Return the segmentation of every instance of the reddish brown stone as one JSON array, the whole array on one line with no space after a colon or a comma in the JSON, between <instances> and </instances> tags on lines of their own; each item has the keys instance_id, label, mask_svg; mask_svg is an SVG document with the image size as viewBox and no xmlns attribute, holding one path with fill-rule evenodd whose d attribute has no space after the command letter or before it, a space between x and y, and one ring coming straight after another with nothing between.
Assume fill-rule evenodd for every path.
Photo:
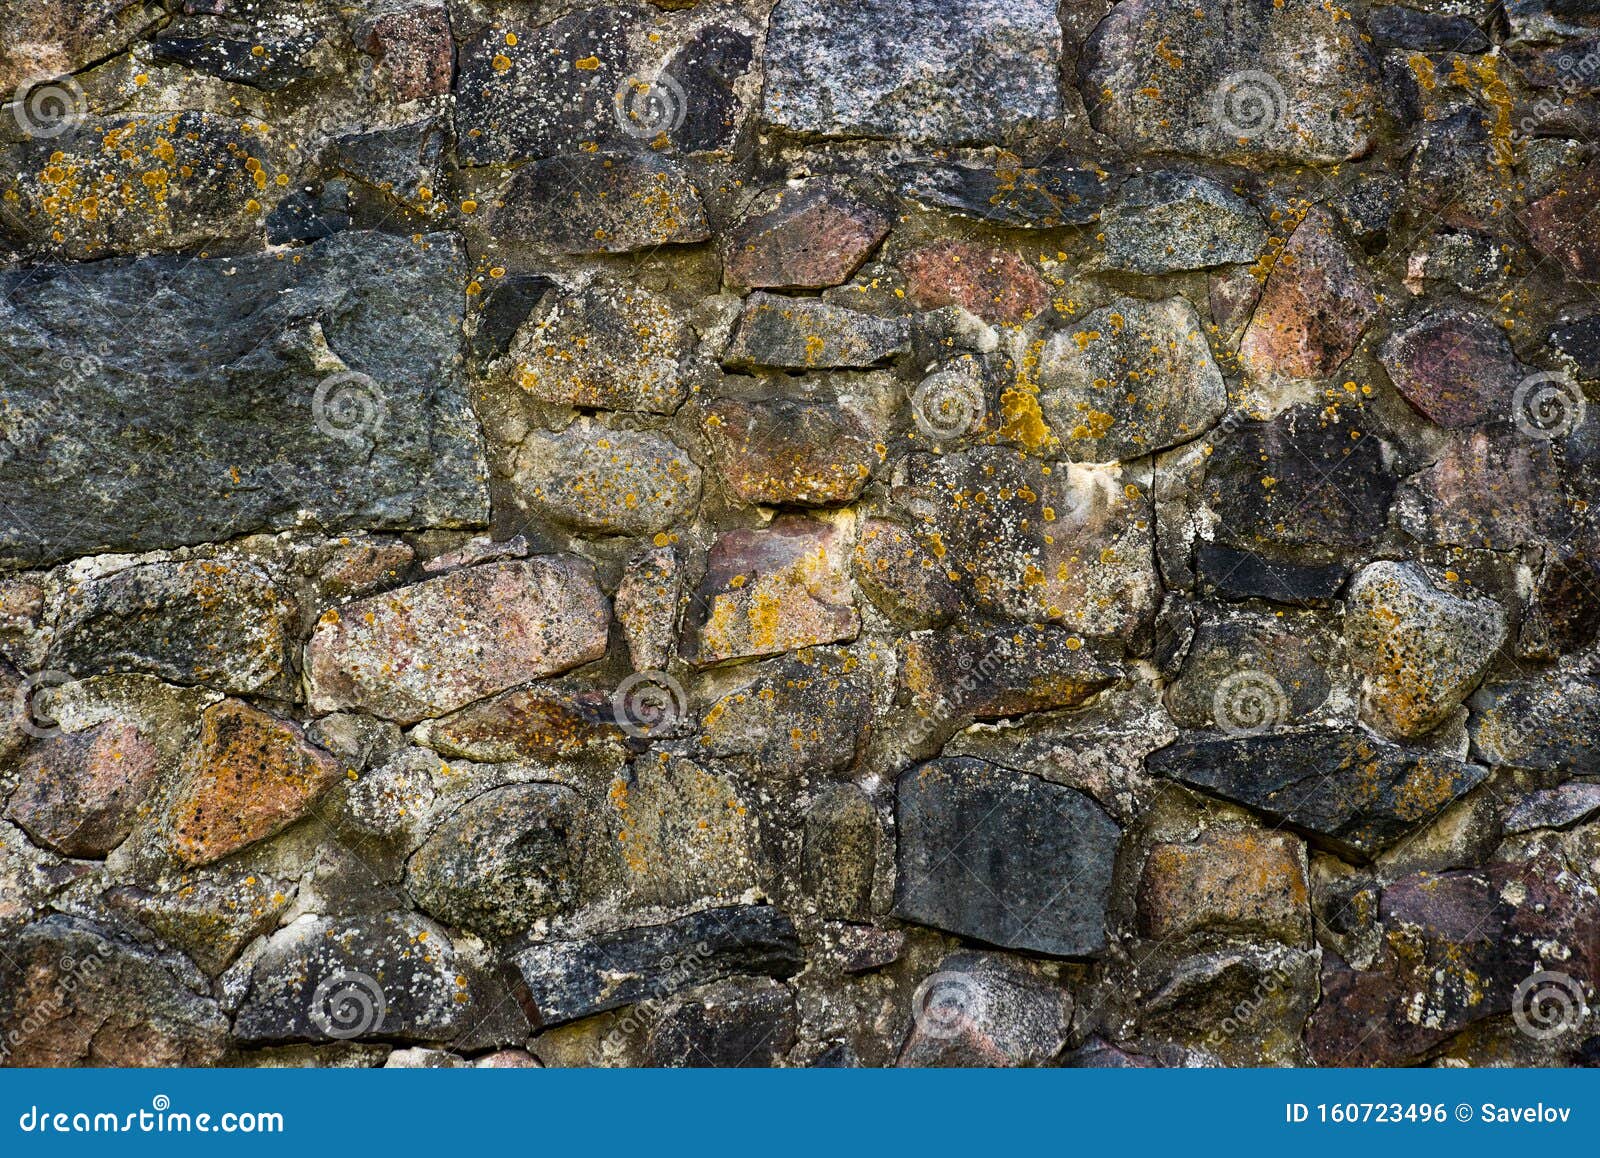
<instances>
[{"instance_id":1,"label":"reddish brown stone","mask_svg":"<svg viewBox=\"0 0 1600 1158\"><path fill-rule=\"evenodd\" d=\"M1379 908L1384 941L1370 970L1351 970L1330 955L1325 961L1321 1002L1307 1028L1305 1041L1320 1066L1406 1064L1417 1061L1469 1025L1509 1011L1519 984L1541 969L1560 972L1592 994L1600 950L1600 905L1593 888L1555 862L1541 859L1522 864L1492 864L1480 869L1413 874L1384 889Z\"/></svg>"},{"instance_id":2,"label":"reddish brown stone","mask_svg":"<svg viewBox=\"0 0 1600 1158\"><path fill-rule=\"evenodd\" d=\"M846 572L840 531L830 525L798 516L785 516L764 529L730 531L720 536L709 551L706 573L697 591L684 653L689 662L704 665L732 658L769 655L854 637L861 626Z\"/></svg>"},{"instance_id":3,"label":"reddish brown stone","mask_svg":"<svg viewBox=\"0 0 1600 1158\"><path fill-rule=\"evenodd\" d=\"M625 753L625 733L610 719L611 695L601 692L572 693L546 685L521 688L467 707L447 717L423 724L415 735L441 754L481 762L502 762L522 759L569 760L596 757L622 758Z\"/></svg>"},{"instance_id":4,"label":"reddish brown stone","mask_svg":"<svg viewBox=\"0 0 1600 1158\"><path fill-rule=\"evenodd\" d=\"M337 759L307 742L299 728L239 701L228 700L212 706L203 714L200 740L188 759L185 784L172 809L173 845L178 860L191 867L211 863L278 832L306 814L316 799L344 774Z\"/></svg>"},{"instance_id":5,"label":"reddish brown stone","mask_svg":"<svg viewBox=\"0 0 1600 1158\"><path fill-rule=\"evenodd\" d=\"M1560 476L1547 443L1536 444L1519 436L1496 438L1480 433L1445 446L1432 466L1412 480L1423 501L1425 523L1414 532L1426 540L1442 545L1508 550L1563 536L1567 521Z\"/></svg>"},{"instance_id":6,"label":"reddish brown stone","mask_svg":"<svg viewBox=\"0 0 1600 1158\"><path fill-rule=\"evenodd\" d=\"M26 755L19 769L19 788L9 803L9 814L35 841L71 857L102 857L127 837L156 778L159 755L154 745L129 723L107 722L77 734L64 734L38 742Z\"/></svg>"},{"instance_id":7,"label":"reddish brown stone","mask_svg":"<svg viewBox=\"0 0 1600 1158\"><path fill-rule=\"evenodd\" d=\"M1013 253L959 241L945 241L917 250L902 262L909 295L918 306L933 309L956 304L989 322L1020 324L1044 310L1051 300L1050 287L1024 259Z\"/></svg>"},{"instance_id":8,"label":"reddish brown stone","mask_svg":"<svg viewBox=\"0 0 1600 1158\"><path fill-rule=\"evenodd\" d=\"M312 708L319 713L357 706L389 719L409 723L444 714L496 692L594 660L605 653L609 612L589 564L564 556L542 557L470 567L327 611L320 617L307 650Z\"/></svg>"},{"instance_id":9,"label":"reddish brown stone","mask_svg":"<svg viewBox=\"0 0 1600 1158\"><path fill-rule=\"evenodd\" d=\"M1320 209L1310 211L1279 254L1240 346L1241 358L1248 370L1262 377L1319 378L1330 374L1349 357L1377 310L1377 303L1366 277L1349 252L1332 218Z\"/></svg>"},{"instance_id":10,"label":"reddish brown stone","mask_svg":"<svg viewBox=\"0 0 1600 1158\"><path fill-rule=\"evenodd\" d=\"M227 1047L228 1021L212 997L196 994L198 976L192 964L121 939L106 928L80 918L55 915L28 926L0 952L0 1065L24 1067L102 1066L113 1067L188 1067L216 1065Z\"/></svg>"},{"instance_id":11,"label":"reddish brown stone","mask_svg":"<svg viewBox=\"0 0 1600 1158\"><path fill-rule=\"evenodd\" d=\"M1453 310L1439 310L1393 336L1384 346L1381 359L1397 389L1413 407L1436 424L1448 428L1468 427L1508 415L1513 393L1524 372L1502 330L1487 319Z\"/></svg>"},{"instance_id":12,"label":"reddish brown stone","mask_svg":"<svg viewBox=\"0 0 1600 1158\"><path fill-rule=\"evenodd\" d=\"M1600 202L1600 161L1592 162L1575 177L1529 207L1527 224L1532 241L1539 250L1558 261L1574 276L1583 281L1600 281L1600 232L1595 229L1592 217L1596 204Z\"/></svg>"},{"instance_id":13,"label":"reddish brown stone","mask_svg":"<svg viewBox=\"0 0 1600 1158\"><path fill-rule=\"evenodd\" d=\"M787 190L780 194L776 208L741 219L733 228L725 252L725 280L732 286L754 289L790 289L821 288L841 284L850 277L889 232L890 219L881 212L858 203L826 184L815 184L798 191Z\"/></svg>"},{"instance_id":14,"label":"reddish brown stone","mask_svg":"<svg viewBox=\"0 0 1600 1158\"><path fill-rule=\"evenodd\" d=\"M358 34L359 47L379 62L396 99L401 102L449 93L453 74L454 50L447 10L442 4L420 4L376 16L362 26Z\"/></svg>"},{"instance_id":15,"label":"reddish brown stone","mask_svg":"<svg viewBox=\"0 0 1600 1158\"><path fill-rule=\"evenodd\" d=\"M852 502L860 494L879 459L872 432L853 408L780 399L753 401L727 398L712 403L705 414L704 430L722 478L741 501L758 504L822 506Z\"/></svg>"}]
</instances>

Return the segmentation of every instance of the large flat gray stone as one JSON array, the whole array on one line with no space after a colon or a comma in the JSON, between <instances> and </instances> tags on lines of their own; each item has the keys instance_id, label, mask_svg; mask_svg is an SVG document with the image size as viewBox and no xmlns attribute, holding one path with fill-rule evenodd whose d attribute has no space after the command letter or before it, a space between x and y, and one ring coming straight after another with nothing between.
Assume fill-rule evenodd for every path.
<instances>
[{"instance_id":1,"label":"large flat gray stone","mask_svg":"<svg viewBox=\"0 0 1600 1158\"><path fill-rule=\"evenodd\" d=\"M415 239L351 231L288 254L204 259L166 255L0 273L0 565L39 564L109 550L152 550L304 525L329 530L483 525L487 519L486 467L460 368L466 267L461 244L451 235Z\"/></svg>"}]
</instances>

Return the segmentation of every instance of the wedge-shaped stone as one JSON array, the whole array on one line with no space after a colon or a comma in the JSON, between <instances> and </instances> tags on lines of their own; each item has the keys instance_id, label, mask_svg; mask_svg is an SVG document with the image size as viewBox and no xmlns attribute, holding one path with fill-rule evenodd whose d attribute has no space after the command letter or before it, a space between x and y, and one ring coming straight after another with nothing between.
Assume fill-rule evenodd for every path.
<instances>
[{"instance_id":1,"label":"wedge-shaped stone","mask_svg":"<svg viewBox=\"0 0 1600 1158\"><path fill-rule=\"evenodd\" d=\"M1149 772L1182 781L1247 806L1300 831L1326 848L1360 860L1368 860L1432 819L1488 776L1485 767L1385 743L1362 732L1319 729L1311 731L1178 743L1149 755L1146 765Z\"/></svg>"},{"instance_id":2,"label":"wedge-shaped stone","mask_svg":"<svg viewBox=\"0 0 1600 1158\"><path fill-rule=\"evenodd\" d=\"M491 694L601 657L606 651L609 610L588 563L566 556L546 556L469 568L326 611L318 621L306 652L313 711L325 712L357 707L405 724L445 714Z\"/></svg>"}]
</instances>

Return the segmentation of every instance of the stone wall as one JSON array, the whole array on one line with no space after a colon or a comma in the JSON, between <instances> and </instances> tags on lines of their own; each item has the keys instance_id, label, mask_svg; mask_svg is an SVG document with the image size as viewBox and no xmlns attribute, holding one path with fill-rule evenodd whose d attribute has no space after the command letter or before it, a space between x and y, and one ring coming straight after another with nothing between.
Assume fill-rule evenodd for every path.
<instances>
[{"instance_id":1,"label":"stone wall","mask_svg":"<svg viewBox=\"0 0 1600 1158\"><path fill-rule=\"evenodd\" d=\"M1417 8L1289 0L638 0L607 7L566 0L0 0L0 702L0 1060L20 1065L1066 1065L1595 1064L1600 943L1600 534L1593 509L1600 445L1584 389L1600 380L1599 19L1553 0L1415 0Z\"/></svg>"}]
</instances>

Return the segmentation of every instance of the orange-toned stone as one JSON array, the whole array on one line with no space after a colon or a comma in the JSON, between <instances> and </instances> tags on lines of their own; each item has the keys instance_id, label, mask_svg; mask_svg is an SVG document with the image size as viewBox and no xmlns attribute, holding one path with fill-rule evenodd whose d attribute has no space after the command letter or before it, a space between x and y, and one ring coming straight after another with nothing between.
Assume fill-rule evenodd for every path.
<instances>
[{"instance_id":1,"label":"orange-toned stone","mask_svg":"<svg viewBox=\"0 0 1600 1158\"><path fill-rule=\"evenodd\" d=\"M178 859L189 867L212 863L278 832L305 815L315 801L343 775L340 764L332 755L309 744L298 727L236 700L227 700L210 707L203 715L200 741L189 757L186 784L172 810L173 846Z\"/></svg>"},{"instance_id":2,"label":"orange-toned stone","mask_svg":"<svg viewBox=\"0 0 1600 1158\"><path fill-rule=\"evenodd\" d=\"M1311 928L1303 843L1289 833L1255 830L1234 832L1209 832L1193 843L1160 843L1151 850L1143 871L1139 895L1140 926L1145 935L1157 938L1177 937L1200 931L1275 937L1292 944L1307 944Z\"/></svg>"},{"instance_id":3,"label":"orange-toned stone","mask_svg":"<svg viewBox=\"0 0 1600 1158\"><path fill-rule=\"evenodd\" d=\"M1316 208L1309 212L1278 255L1252 319L1241 342L1240 357L1247 370L1260 377L1321 378L1333 372L1349 357L1377 311L1377 302L1366 277L1349 252L1331 216Z\"/></svg>"}]
</instances>

